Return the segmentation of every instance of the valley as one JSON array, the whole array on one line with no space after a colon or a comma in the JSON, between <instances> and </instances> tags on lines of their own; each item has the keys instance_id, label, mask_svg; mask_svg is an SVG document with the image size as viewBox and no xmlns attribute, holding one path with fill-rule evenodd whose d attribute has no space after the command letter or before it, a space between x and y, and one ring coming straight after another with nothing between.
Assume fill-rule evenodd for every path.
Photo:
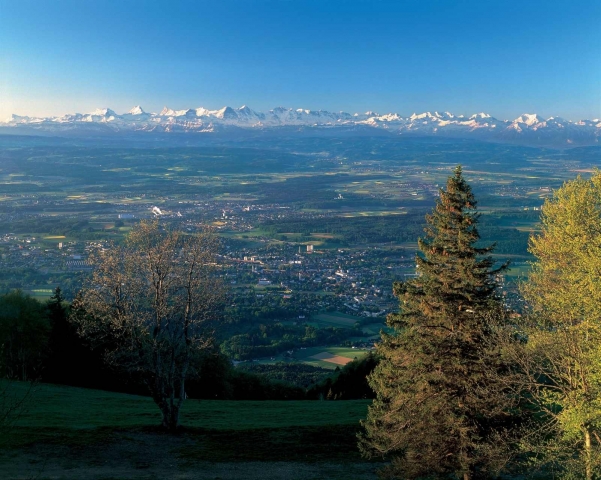
<instances>
[{"instance_id":1,"label":"valley","mask_svg":"<svg viewBox=\"0 0 601 480\"><path fill-rule=\"evenodd\" d=\"M48 298L57 285L72 299L91 267L87 256L94 249L120 242L138 220L158 217L162 223L191 234L210 229L222 239L219 269L231 295L221 338L222 350L236 361L299 361L333 370L338 364L302 354L301 347L332 354L326 347L353 348L341 356L350 360L372 349L387 314L398 307L391 283L415 276L416 240L423 234L424 216L432 209L440 188L456 164L461 163L480 203L482 244L496 243L495 259L511 261L511 270L499 280L506 303L513 308L521 308L514 282L528 274L528 235L537 229L542 202L565 181L598 165L598 147L557 150L460 141L407 140L376 137L334 138L294 138L266 143L258 139L181 147L99 143L88 140L84 146L62 139L0 137L0 290L20 289L40 299Z\"/></svg>"}]
</instances>

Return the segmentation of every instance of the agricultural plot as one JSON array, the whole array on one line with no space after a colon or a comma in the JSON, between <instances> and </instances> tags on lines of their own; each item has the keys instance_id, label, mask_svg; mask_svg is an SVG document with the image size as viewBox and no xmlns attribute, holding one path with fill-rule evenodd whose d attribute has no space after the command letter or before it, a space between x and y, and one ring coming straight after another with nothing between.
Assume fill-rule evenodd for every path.
<instances>
[{"instance_id":1,"label":"agricultural plot","mask_svg":"<svg viewBox=\"0 0 601 480\"><path fill-rule=\"evenodd\" d=\"M527 278L530 271L530 266L528 263L520 262L519 264L517 263L510 264L510 266L506 274L506 276L517 280L522 281Z\"/></svg>"},{"instance_id":2,"label":"agricultural plot","mask_svg":"<svg viewBox=\"0 0 601 480\"><path fill-rule=\"evenodd\" d=\"M311 356L311 358L323 361L337 365L345 365L353 361L353 359L334 354L327 352L321 352Z\"/></svg>"},{"instance_id":3,"label":"agricultural plot","mask_svg":"<svg viewBox=\"0 0 601 480\"><path fill-rule=\"evenodd\" d=\"M52 296L54 292L52 289L46 288L35 288L28 290L28 293L35 298L41 301L47 300Z\"/></svg>"},{"instance_id":4,"label":"agricultural plot","mask_svg":"<svg viewBox=\"0 0 601 480\"><path fill-rule=\"evenodd\" d=\"M320 313L311 317L311 320L316 323L321 324L325 326L329 326L346 327L351 328L362 318L338 312L328 312L326 313Z\"/></svg>"},{"instance_id":5,"label":"agricultural plot","mask_svg":"<svg viewBox=\"0 0 601 480\"><path fill-rule=\"evenodd\" d=\"M344 347L313 347L309 348L304 348L294 351L290 358L297 361L311 365L330 369L334 369L338 366L343 366L357 358L362 358L368 354L368 350L358 348Z\"/></svg>"}]
</instances>

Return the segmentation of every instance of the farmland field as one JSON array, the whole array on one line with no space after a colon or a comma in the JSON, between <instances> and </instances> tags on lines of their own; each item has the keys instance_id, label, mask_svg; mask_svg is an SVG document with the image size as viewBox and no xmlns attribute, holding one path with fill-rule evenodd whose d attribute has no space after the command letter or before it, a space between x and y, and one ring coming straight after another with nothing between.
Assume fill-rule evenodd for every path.
<instances>
[{"instance_id":1,"label":"farmland field","mask_svg":"<svg viewBox=\"0 0 601 480\"><path fill-rule=\"evenodd\" d=\"M345 365L353 361L350 358L332 354L328 352L321 352L310 357L319 360L323 361L337 365Z\"/></svg>"},{"instance_id":2,"label":"farmland field","mask_svg":"<svg viewBox=\"0 0 601 480\"><path fill-rule=\"evenodd\" d=\"M368 354L368 350L364 349L345 347L314 347L301 349L297 350L293 353L291 358L297 361L311 365L330 369L334 369L338 366L341 366L351 361L355 358L362 358ZM338 359L336 363L325 359Z\"/></svg>"},{"instance_id":3,"label":"farmland field","mask_svg":"<svg viewBox=\"0 0 601 480\"><path fill-rule=\"evenodd\" d=\"M338 312L329 312L327 313L321 313L312 317L311 320L321 323L331 325L347 327L351 327L362 318L351 315L345 314Z\"/></svg>"}]
</instances>

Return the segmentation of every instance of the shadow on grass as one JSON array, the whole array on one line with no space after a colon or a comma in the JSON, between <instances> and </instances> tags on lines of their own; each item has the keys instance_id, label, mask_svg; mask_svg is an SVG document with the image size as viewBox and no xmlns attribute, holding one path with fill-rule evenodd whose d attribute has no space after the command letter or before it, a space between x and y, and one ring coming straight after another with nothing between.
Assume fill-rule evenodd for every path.
<instances>
[{"instance_id":1,"label":"shadow on grass","mask_svg":"<svg viewBox=\"0 0 601 480\"><path fill-rule=\"evenodd\" d=\"M181 433L195 439L195 443L178 450L179 457L183 459L220 462L245 461L284 461L323 462L362 461L356 445L357 426L331 426L329 427L295 427L272 429L260 429L241 431L221 431L197 429L187 429Z\"/></svg>"},{"instance_id":2,"label":"shadow on grass","mask_svg":"<svg viewBox=\"0 0 601 480\"><path fill-rule=\"evenodd\" d=\"M124 429L103 427L91 429L46 429L15 428L5 446L12 451L55 451L93 463L100 451L110 455L129 451L135 458L138 448L151 454L160 451L162 456L168 451L170 456L187 464L199 461L218 462L278 461L295 462L364 462L357 449L356 436L358 425L333 425L328 426L293 427L243 430L219 430L199 428L181 428L175 433L167 433L159 427L148 426Z\"/></svg>"}]
</instances>

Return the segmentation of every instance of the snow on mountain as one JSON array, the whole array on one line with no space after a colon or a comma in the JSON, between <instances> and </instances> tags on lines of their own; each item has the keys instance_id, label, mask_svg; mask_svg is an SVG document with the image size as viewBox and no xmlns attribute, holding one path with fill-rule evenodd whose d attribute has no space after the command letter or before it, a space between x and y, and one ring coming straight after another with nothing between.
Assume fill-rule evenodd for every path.
<instances>
[{"instance_id":1,"label":"snow on mountain","mask_svg":"<svg viewBox=\"0 0 601 480\"><path fill-rule=\"evenodd\" d=\"M473 119L485 119L492 118L490 115L483 112L469 116L471 117L468 118Z\"/></svg>"},{"instance_id":2,"label":"snow on mountain","mask_svg":"<svg viewBox=\"0 0 601 480\"><path fill-rule=\"evenodd\" d=\"M540 123L544 122L544 119L536 114L522 114L522 115L515 119L513 123L522 123L527 125L530 126Z\"/></svg>"},{"instance_id":3,"label":"snow on mountain","mask_svg":"<svg viewBox=\"0 0 601 480\"><path fill-rule=\"evenodd\" d=\"M1 127L23 128L69 134L79 131L83 134L100 132L110 134L132 132L171 133L207 133L237 129L310 128L331 129L357 128L361 127L378 129L389 134L408 136L431 136L455 138L477 138L478 140L557 145L598 145L601 137L601 121L597 119L573 122L559 117L543 118L535 114L524 114L513 120L499 120L484 112L477 113L468 117L447 112L432 112L414 113L407 117L394 113L380 114L370 111L352 114L341 112L277 107L264 113L255 111L245 105L238 108L224 107L213 111L203 107L178 110L165 107L158 114L145 112L139 105L120 115L109 108L102 108L86 114L77 113L54 117L39 118L15 115L0 123Z\"/></svg>"},{"instance_id":4,"label":"snow on mountain","mask_svg":"<svg viewBox=\"0 0 601 480\"><path fill-rule=\"evenodd\" d=\"M169 117L188 117L186 118L196 117L196 110L194 109L187 109L179 110L175 111L166 107L163 107L165 108L161 111L160 116Z\"/></svg>"},{"instance_id":5,"label":"snow on mountain","mask_svg":"<svg viewBox=\"0 0 601 480\"><path fill-rule=\"evenodd\" d=\"M146 113L142 108L142 107L138 105L139 106L134 106L133 108L129 110L128 114L133 115L142 115Z\"/></svg>"},{"instance_id":6,"label":"snow on mountain","mask_svg":"<svg viewBox=\"0 0 601 480\"><path fill-rule=\"evenodd\" d=\"M97 109L93 112L92 112L87 115L94 116L102 116L106 117L115 116L117 115L114 111L109 108L105 108L101 109Z\"/></svg>"},{"instance_id":7,"label":"snow on mountain","mask_svg":"<svg viewBox=\"0 0 601 480\"><path fill-rule=\"evenodd\" d=\"M20 124L24 124L29 123L32 119L31 117L27 116L22 116L14 114L13 114L3 123L19 125Z\"/></svg>"},{"instance_id":8,"label":"snow on mountain","mask_svg":"<svg viewBox=\"0 0 601 480\"><path fill-rule=\"evenodd\" d=\"M437 119L438 117L434 115L433 115L429 112L418 114L414 113L408 118L412 121L421 120L427 119L425 120L432 119Z\"/></svg>"}]
</instances>

